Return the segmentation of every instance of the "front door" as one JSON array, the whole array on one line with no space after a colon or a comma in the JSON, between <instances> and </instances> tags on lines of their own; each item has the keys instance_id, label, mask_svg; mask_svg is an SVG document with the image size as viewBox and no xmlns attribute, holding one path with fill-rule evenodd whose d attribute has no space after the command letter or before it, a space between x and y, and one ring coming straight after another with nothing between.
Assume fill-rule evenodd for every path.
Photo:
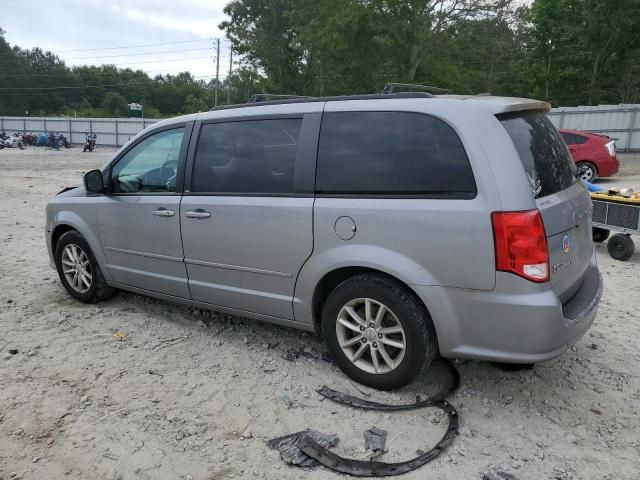
<instances>
[{"instance_id":1,"label":"front door","mask_svg":"<svg viewBox=\"0 0 640 480\"><path fill-rule=\"evenodd\" d=\"M176 192L179 169L183 168L186 146L185 126L177 128L165 129L144 137L121 156L110 168L110 194L106 195L98 212L100 238L113 282L165 294L186 298L190 297L180 235L180 218L179 214L181 193Z\"/></svg>"},{"instance_id":2,"label":"front door","mask_svg":"<svg viewBox=\"0 0 640 480\"><path fill-rule=\"evenodd\" d=\"M275 118L209 123L202 126L195 154L191 193L185 192L180 209L185 260L193 299L216 305L288 319L293 318L292 302L297 274L313 248L312 228L313 195L299 194L299 142L302 118Z\"/></svg>"}]
</instances>

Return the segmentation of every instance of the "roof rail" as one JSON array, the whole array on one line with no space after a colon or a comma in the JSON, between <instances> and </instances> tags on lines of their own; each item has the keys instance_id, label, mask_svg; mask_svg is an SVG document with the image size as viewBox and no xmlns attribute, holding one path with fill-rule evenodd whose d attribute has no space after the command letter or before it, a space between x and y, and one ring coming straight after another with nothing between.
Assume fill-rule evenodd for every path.
<instances>
[{"instance_id":1,"label":"roof rail","mask_svg":"<svg viewBox=\"0 0 640 480\"><path fill-rule=\"evenodd\" d=\"M215 111L242 108L273 105L318 102L346 101L355 100L387 99L418 98L433 98L432 94L425 92L401 92L389 94L372 94L352 95L338 96L316 97L307 97L283 96L288 98L283 98L276 100L272 100L253 102L242 104L224 105L216 107L210 109L210 111Z\"/></svg>"},{"instance_id":2,"label":"roof rail","mask_svg":"<svg viewBox=\"0 0 640 480\"><path fill-rule=\"evenodd\" d=\"M252 94L247 103L256 103L274 100L278 100L304 98L310 98L307 96L292 95L282 94L273 94L260 93L256 94Z\"/></svg>"},{"instance_id":3,"label":"roof rail","mask_svg":"<svg viewBox=\"0 0 640 480\"><path fill-rule=\"evenodd\" d=\"M450 94L449 90L447 89L420 84L396 83L387 83L383 88L381 94L389 94L396 93L396 89L400 89L419 90L430 93L435 94Z\"/></svg>"}]
</instances>

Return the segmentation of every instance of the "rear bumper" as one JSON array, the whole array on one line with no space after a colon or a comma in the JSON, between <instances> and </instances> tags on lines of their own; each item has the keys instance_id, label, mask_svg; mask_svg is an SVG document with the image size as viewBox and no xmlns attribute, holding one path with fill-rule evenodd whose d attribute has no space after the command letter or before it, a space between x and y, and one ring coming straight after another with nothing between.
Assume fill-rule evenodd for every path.
<instances>
[{"instance_id":1,"label":"rear bumper","mask_svg":"<svg viewBox=\"0 0 640 480\"><path fill-rule=\"evenodd\" d=\"M534 285L513 275L498 273L496 288L490 292L438 287L414 287L431 312L438 336L440 351L444 357L467 358L514 363L535 363L559 356L582 337L594 321L603 290L602 278L594 262L587 270L581 287L573 297L563 305L547 284Z\"/></svg>"},{"instance_id":2,"label":"rear bumper","mask_svg":"<svg viewBox=\"0 0 640 480\"><path fill-rule=\"evenodd\" d=\"M603 177L607 177L612 176L618 173L620 165L619 161L616 157L612 157L608 155L604 155L597 161L596 165L598 169L598 176Z\"/></svg>"}]
</instances>

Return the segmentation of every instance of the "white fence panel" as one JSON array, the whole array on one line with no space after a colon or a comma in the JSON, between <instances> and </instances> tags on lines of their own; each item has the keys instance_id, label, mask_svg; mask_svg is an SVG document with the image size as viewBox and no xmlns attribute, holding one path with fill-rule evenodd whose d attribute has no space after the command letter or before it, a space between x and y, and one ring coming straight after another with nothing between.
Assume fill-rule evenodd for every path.
<instances>
[{"instance_id":1,"label":"white fence panel","mask_svg":"<svg viewBox=\"0 0 640 480\"><path fill-rule=\"evenodd\" d=\"M119 146L123 145L131 138L148 126L158 121L154 119L124 118L77 118L55 117L0 117L0 131L9 134L25 131L39 133L59 132L65 135L71 143L83 144L87 133L96 134L98 144Z\"/></svg>"},{"instance_id":2,"label":"white fence panel","mask_svg":"<svg viewBox=\"0 0 640 480\"><path fill-rule=\"evenodd\" d=\"M607 135L615 139L618 151L640 151L640 105L634 104L622 104L620 105L608 105L553 108L549 115L554 124L559 128L582 130Z\"/></svg>"},{"instance_id":3,"label":"white fence panel","mask_svg":"<svg viewBox=\"0 0 640 480\"><path fill-rule=\"evenodd\" d=\"M37 133L59 132L65 134L72 143L83 143L86 133L96 134L98 144L121 146L142 130L159 120L132 118L73 118L51 117L44 118L28 117L0 117L0 130L10 134L16 132L31 131ZM617 139L617 147L619 151L640 151L640 104L622 104L620 105L606 105L553 108L549 115L553 123L559 128L582 130L604 134Z\"/></svg>"}]
</instances>

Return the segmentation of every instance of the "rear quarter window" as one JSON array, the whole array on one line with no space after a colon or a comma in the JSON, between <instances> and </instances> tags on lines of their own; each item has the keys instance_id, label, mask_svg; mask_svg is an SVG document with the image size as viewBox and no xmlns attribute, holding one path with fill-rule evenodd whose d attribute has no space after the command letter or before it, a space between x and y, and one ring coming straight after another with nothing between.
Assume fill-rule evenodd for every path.
<instances>
[{"instance_id":1,"label":"rear quarter window","mask_svg":"<svg viewBox=\"0 0 640 480\"><path fill-rule=\"evenodd\" d=\"M331 112L323 115L318 152L316 184L316 191L321 194L392 195L420 195L453 198L473 198L476 194L476 185L470 164L461 141L456 132L442 120L425 114L406 112Z\"/></svg>"},{"instance_id":2,"label":"rear quarter window","mask_svg":"<svg viewBox=\"0 0 640 480\"><path fill-rule=\"evenodd\" d=\"M527 112L519 112L497 115L509 135L519 155L520 160L528 176L535 197L540 198L557 193L570 187L577 181L575 174L575 166L564 141L555 127L547 117L545 113L540 111L531 111Z\"/></svg>"}]
</instances>

